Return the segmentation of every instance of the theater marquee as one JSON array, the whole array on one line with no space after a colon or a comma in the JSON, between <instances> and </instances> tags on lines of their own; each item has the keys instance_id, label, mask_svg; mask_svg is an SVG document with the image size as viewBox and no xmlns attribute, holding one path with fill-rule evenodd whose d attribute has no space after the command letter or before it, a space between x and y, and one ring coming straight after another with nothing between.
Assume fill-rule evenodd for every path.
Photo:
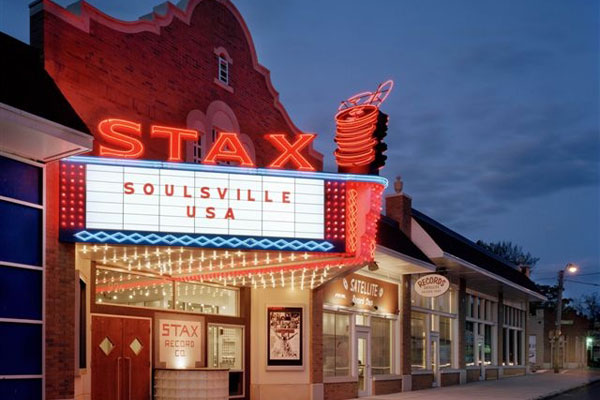
<instances>
[{"instance_id":1,"label":"theater marquee","mask_svg":"<svg viewBox=\"0 0 600 400\"><path fill-rule=\"evenodd\" d=\"M61 240L82 242L159 245L322 252L344 252L346 248L346 210L345 185L349 181L381 183L382 177L219 166L134 160L123 160L89 157L73 157L61 164Z\"/></svg>"}]
</instances>

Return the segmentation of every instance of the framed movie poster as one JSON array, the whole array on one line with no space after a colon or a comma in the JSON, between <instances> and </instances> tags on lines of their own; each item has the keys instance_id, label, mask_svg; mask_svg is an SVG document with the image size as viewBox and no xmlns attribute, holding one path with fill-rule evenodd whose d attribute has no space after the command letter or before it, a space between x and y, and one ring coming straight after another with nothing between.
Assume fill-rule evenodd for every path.
<instances>
[{"instance_id":1,"label":"framed movie poster","mask_svg":"<svg viewBox=\"0 0 600 400\"><path fill-rule=\"evenodd\" d=\"M267 342L267 367L303 367L303 307L267 307L267 323L268 327Z\"/></svg>"}]
</instances>

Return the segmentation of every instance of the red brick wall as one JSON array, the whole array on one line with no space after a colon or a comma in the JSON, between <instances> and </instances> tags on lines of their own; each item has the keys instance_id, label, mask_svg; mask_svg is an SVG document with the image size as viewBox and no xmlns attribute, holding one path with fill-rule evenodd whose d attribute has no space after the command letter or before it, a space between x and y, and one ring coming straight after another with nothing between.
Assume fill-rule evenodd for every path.
<instances>
[{"instance_id":1,"label":"red brick wall","mask_svg":"<svg viewBox=\"0 0 600 400\"><path fill-rule=\"evenodd\" d=\"M445 374L441 374L441 386L447 386L456 385L460 384L460 373L443 373Z\"/></svg>"},{"instance_id":2,"label":"red brick wall","mask_svg":"<svg viewBox=\"0 0 600 400\"><path fill-rule=\"evenodd\" d=\"M385 380L373 381L373 395L380 395L394 393L398 393L402 391L402 382L401 378L396 380Z\"/></svg>"},{"instance_id":3,"label":"red brick wall","mask_svg":"<svg viewBox=\"0 0 600 400\"><path fill-rule=\"evenodd\" d=\"M212 102L219 100L225 102L235 113L241 132L248 135L254 143L257 165L266 166L280 153L261 137L266 133L281 132L293 136L295 130L284 114L275 104L280 104L269 87L268 71L259 72L253 62L253 45L247 42L243 23L230 1L189 1L188 14L178 9L169 12L175 15L170 23L160 27L154 22L143 22L139 24L143 31L135 33L123 33L134 28L118 21L108 22L97 16L98 12L86 3L82 5L81 16L76 16L45 0L42 15L34 14L31 20L32 44L43 48L46 69L77 112L95 135L98 122L109 117L126 119L142 123L143 137L146 147L144 158L163 160L167 159L167 139L149 139L151 123L185 128L188 112L198 110L204 113ZM229 92L214 83L218 70L214 48L224 47L234 62L230 67L230 81L235 93ZM305 148L305 156L320 170L323 166L318 155L308 156ZM89 22L89 33L75 26L81 23ZM97 154L99 141L97 136L93 154ZM39 34L39 23L43 24L43 35ZM184 20L190 15L189 26ZM160 33L148 31L158 29Z\"/></svg>"},{"instance_id":4,"label":"red brick wall","mask_svg":"<svg viewBox=\"0 0 600 400\"><path fill-rule=\"evenodd\" d=\"M485 374L486 381L487 380L497 380L498 378L498 370L496 369L486 369Z\"/></svg>"},{"instance_id":5,"label":"red brick wall","mask_svg":"<svg viewBox=\"0 0 600 400\"><path fill-rule=\"evenodd\" d=\"M358 397L358 382L345 382L343 383L324 383L324 400L337 400L352 399Z\"/></svg>"},{"instance_id":6,"label":"red brick wall","mask_svg":"<svg viewBox=\"0 0 600 400\"><path fill-rule=\"evenodd\" d=\"M74 394L75 347L74 336L75 310L75 256L74 245L58 243L59 212L58 208L59 196L58 171L58 162L47 164L46 172L46 249L45 280L46 290L45 301L46 367L45 371L46 379L46 399L50 400L55 399L72 398Z\"/></svg>"},{"instance_id":7,"label":"red brick wall","mask_svg":"<svg viewBox=\"0 0 600 400\"><path fill-rule=\"evenodd\" d=\"M412 390L417 390L428 389L432 388L433 380L433 374L420 374L416 375L412 375Z\"/></svg>"},{"instance_id":8,"label":"red brick wall","mask_svg":"<svg viewBox=\"0 0 600 400\"><path fill-rule=\"evenodd\" d=\"M474 382L478 381L480 376L480 369L468 369L467 372L467 383Z\"/></svg>"}]
</instances>

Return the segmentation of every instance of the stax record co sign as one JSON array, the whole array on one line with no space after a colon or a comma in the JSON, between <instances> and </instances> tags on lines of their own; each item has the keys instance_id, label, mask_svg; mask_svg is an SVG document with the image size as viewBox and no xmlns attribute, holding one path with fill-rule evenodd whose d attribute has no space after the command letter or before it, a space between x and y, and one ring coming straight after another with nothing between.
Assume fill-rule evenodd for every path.
<instances>
[{"instance_id":1,"label":"stax record co sign","mask_svg":"<svg viewBox=\"0 0 600 400\"><path fill-rule=\"evenodd\" d=\"M447 292L449 288L450 284L449 280L445 277L441 275L437 274L429 274L431 275L426 275L416 280L414 284L414 288L417 294L424 297L437 297Z\"/></svg>"},{"instance_id":2,"label":"stax record co sign","mask_svg":"<svg viewBox=\"0 0 600 400\"><path fill-rule=\"evenodd\" d=\"M324 303L329 305L340 306L357 310L361 310L389 314L398 314L398 285L357 274L350 274L342 278L334 280L325 287L324 292Z\"/></svg>"}]
</instances>

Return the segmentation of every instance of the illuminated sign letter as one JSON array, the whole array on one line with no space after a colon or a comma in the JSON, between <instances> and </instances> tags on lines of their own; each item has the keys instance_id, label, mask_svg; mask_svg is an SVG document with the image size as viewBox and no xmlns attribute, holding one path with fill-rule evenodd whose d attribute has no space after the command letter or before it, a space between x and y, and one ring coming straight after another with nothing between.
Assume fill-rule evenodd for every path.
<instances>
[{"instance_id":1,"label":"illuminated sign letter","mask_svg":"<svg viewBox=\"0 0 600 400\"><path fill-rule=\"evenodd\" d=\"M292 144L288 142L284 134L268 134L264 137L282 152L268 167L271 168L283 168L288 161L290 161L301 171L315 171L315 168L299 152L309 145L314 139L317 136L313 134L298 134L296 141Z\"/></svg>"},{"instance_id":2,"label":"illuminated sign letter","mask_svg":"<svg viewBox=\"0 0 600 400\"><path fill-rule=\"evenodd\" d=\"M98 124L98 131L101 139L105 142L116 145L122 149L115 148L102 144L99 145L99 155L102 156L126 158L138 158L143 154L144 150L143 143L138 139L132 136L137 136L142 137L141 124L121 119L105 119Z\"/></svg>"},{"instance_id":3,"label":"illuminated sign letter","mask_svg":"<svg viewBox=\"0 0 600 400\"><path fill-rule=\"evenodd\" d=\"M198 132L194 130L184 129L162 126L157 126L155 125L151 127L151 136L156 137L169 138L169 156L168 161L183 161L182 156L182 141L189 140L198 141Z\"/></svg>"},{"instance_id":4,"label":"illuminated sign letter","mask_svg":"<svg viewBox=\"0 0 600 400\"><path fill-rule=\"evenodd\" d=\"M217 161L232 161L237 162L244 167L254 167L254 164L247 152L240 141L236 133L220 132L219 133L218 137L203 161L203 163L213 165L217 163Z\"/></svg>"}]
</instances>

